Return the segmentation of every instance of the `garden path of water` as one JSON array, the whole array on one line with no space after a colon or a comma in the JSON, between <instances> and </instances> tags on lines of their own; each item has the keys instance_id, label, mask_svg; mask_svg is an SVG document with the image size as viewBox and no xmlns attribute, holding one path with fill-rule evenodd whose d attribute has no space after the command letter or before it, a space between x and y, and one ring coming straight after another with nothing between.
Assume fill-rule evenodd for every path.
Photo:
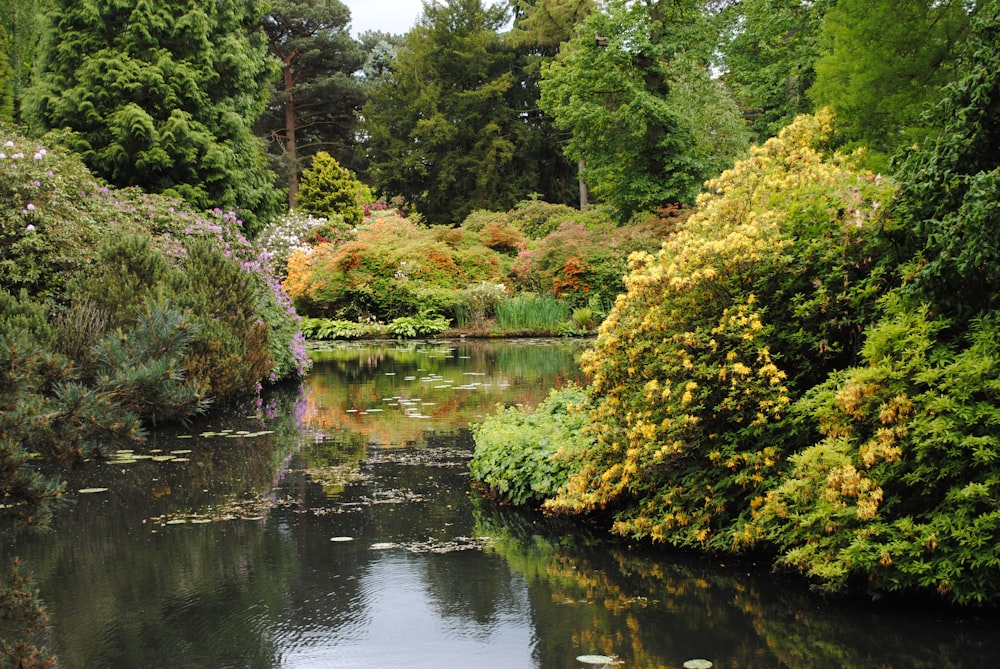
<instances>
[{"instance_id":1,"label":"garden path of water","mask_svg":"<svg viewBox=\"0 0 1000 669\"><path fill-rule=\"evenodd\" d=\"M53 532L4 542L3 553L20 555L51 615L46 638L63 669L136 668L429 668L580 669L586 656L610 658L626 669L681 668L689 659L706 658L718 669L786 668L791 669L986 667L1000 663L1000 639L993 621L823 599L762 569L628 546L535 516L495 508L472 492L466 466L473 448L469 427L501 404L536 404L552 388L580 378L578 354L587 343L569 340L453 341L407 343L381 342L333 345L315 353L315 370L301 387L280 389L240 415L217 416L185 429L157 430L143 446L103 462L88 463L68 475L74 503L58 513Z\"/></svg>"}]
</instances>

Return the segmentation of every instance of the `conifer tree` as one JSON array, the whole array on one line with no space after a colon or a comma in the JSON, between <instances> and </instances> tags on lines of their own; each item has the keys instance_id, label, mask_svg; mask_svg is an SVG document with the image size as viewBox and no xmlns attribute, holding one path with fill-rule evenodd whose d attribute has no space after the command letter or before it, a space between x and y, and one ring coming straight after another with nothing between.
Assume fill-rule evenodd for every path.
<instances>
[{"instance_id":1,"label":"conifer tree","mask_svg":"<svg viewBox=\"0 0 1000 669\"><path fill-rule=\"evenodd\" d=\"M295 208L302 158L324 151L336 156L342 164L353 159L358 112L364 101L364 89L354 74L363 66L364 55L359 44L352 39L348 31L350 12L340 0L275 0L264 22L269 51L281 61L281 77L275 81L271 101L257 125L258 133L268 136L270 152L280 163L288 185L290 207Z\"/></svg>"},{"instance_id":2,"label":"conifer tree","mask_svg":"<svg viewBox=\"0 0 1000 669\"><path fill-rule=\"evenodd\" d=\"M267 54L266 35L258 28L263 11L258 0L192 0L182 3L164 3L151 0L53 0L54 7L40 58L39 73L25 103L27 117L41 129L68 128L73 131L71 146L95 173L117 186L138 186L149 191L179 196L198 208L236 210L251 226L275 211L278 201L261 143L252 132L252 122L261 114L275 69Z\"/></svg>"}]
</instances>

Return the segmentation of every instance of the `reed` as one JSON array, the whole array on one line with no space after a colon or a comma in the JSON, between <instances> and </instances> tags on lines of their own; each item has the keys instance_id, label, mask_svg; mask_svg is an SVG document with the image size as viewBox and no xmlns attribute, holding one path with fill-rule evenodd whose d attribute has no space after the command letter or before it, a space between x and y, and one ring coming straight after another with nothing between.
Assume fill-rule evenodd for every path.
<instances>
[{"instance_id":1,"label":"reed","mask_svg":"<svg viewBox=\"0 0 1000 669\"><path fill-rule=\"evenodd\" d=\"M539 332L555 332L561 324L565 323L569 318L569 305L553 296L541 295L530 293L521 293L499 303L496 308L496 327L502 331L512 331L529 330Z\"/></svg>"}]
</instances>

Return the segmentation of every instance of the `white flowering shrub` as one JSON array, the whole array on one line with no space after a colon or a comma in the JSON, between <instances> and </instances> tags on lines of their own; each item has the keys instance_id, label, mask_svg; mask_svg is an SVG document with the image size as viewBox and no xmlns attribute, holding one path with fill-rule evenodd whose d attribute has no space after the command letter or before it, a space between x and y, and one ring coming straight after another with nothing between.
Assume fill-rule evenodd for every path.
<instances>
[{"instance_id":1,"label":"white flowering shrub","mask_svg":"<svg viewBox=\"0 0 1000 669\"><path fill-rule=\"evenodd\" d=\"M256 238L255 243L265 260L265 265L272 275L280 281L286 277L288 272L287 265L288 258L296 250L308 251L316 237L316 231L327 226L329 220L292 210L285 216L267 225Z\"/></svg>"}]
</instances>

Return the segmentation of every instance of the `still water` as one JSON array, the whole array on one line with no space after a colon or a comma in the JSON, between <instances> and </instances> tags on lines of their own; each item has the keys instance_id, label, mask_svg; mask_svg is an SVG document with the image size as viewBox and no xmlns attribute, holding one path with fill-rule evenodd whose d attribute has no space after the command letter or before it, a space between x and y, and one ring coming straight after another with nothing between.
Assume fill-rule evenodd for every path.
<instances>
[{"instance_id":1,"label":"still water","mask_svg":"<svg viewBox=\"0 0 1000 669\"><path fill-rule=\"evenodd\" d=\"M990 667L1000 662L996 619L958 619L952 614L824 600L761 569L617 545L601 536L489 505L471 491L466 466L473 447L468 427L500 404L536 404L552 388L578 378L579 341L459 341L449 342L343 344L316 353L313 373L301 387L282 389L237 416L215 417L184 429L156 431L144 445L105 462L91 462L69 474L73 503L60 511L53 531L4 543L4 560L16 553L38 586L51 620L45 639L64 669L135 668L429 668L581 669L580 655L605 655L624 668L680 668L688 659L705 658L718 669L934 668Z\"/></svg>"}]
</instances>

